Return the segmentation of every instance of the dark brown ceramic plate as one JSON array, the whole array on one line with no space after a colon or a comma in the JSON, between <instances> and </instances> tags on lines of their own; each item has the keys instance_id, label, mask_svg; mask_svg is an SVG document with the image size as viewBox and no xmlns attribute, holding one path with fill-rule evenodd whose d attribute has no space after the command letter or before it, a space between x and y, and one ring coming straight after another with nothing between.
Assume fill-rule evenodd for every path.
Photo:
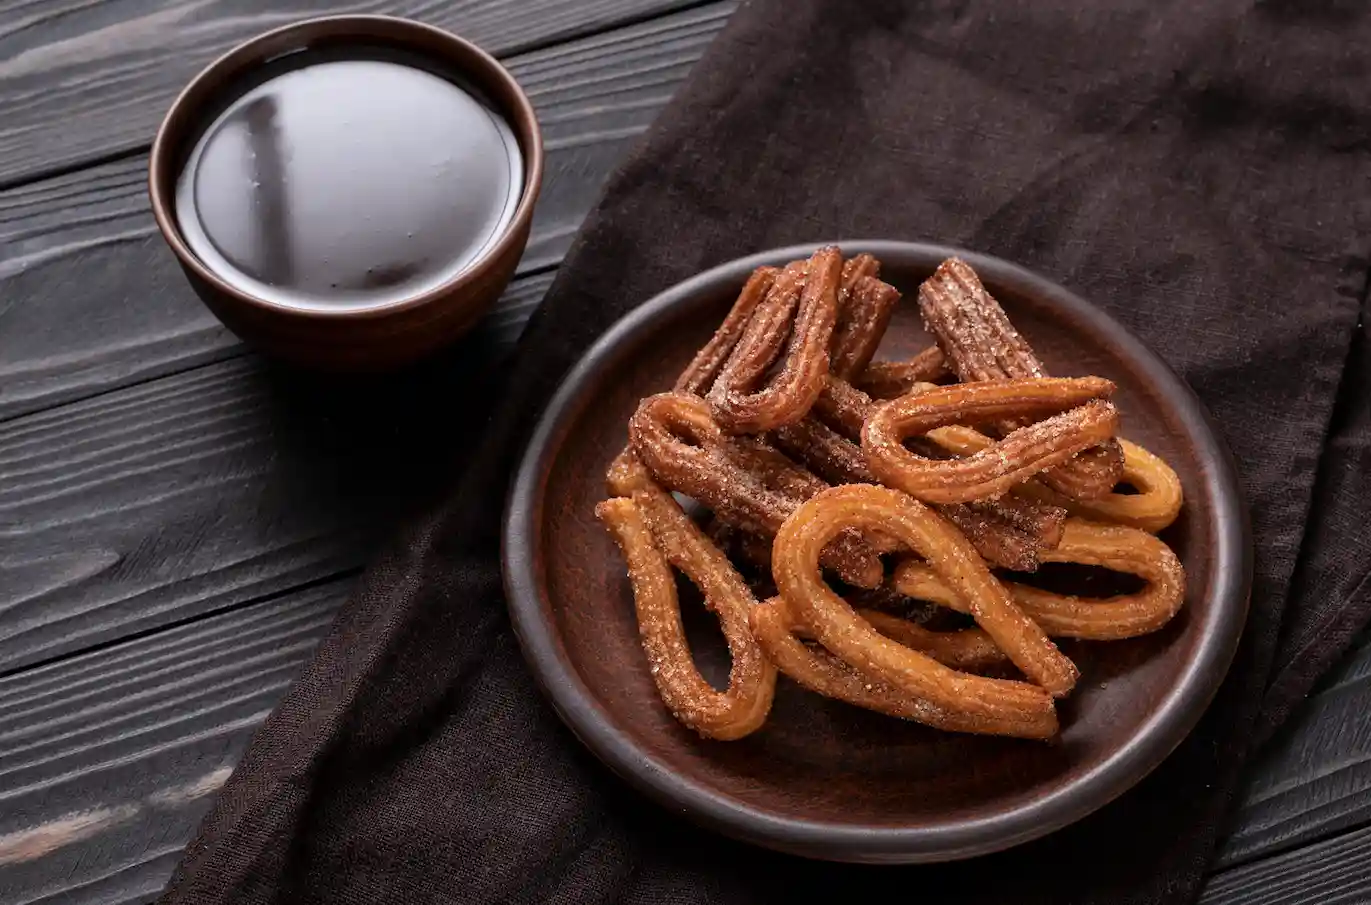
<instances>
[{"instance_id":1,"label":"dark brown ceramic plate","mask_svg":"<svg viewBox=\"0 0 1371 905\"><path fill-rule=\"evenodd\" d=\"M1003 849L1051 832L1110 802L1156 767L1195 725L1229 667L1245 621L1251 569L1251 549L1244 507L1229 454L1194 394L1165 364L1114 320L1061 287L1003 261L950 248L897 242L839 242L846 254L869 250L883 262L882 276L907 294L879 357L910 355L927 345L912 298L919 283L948 255L960 254L975 268L1055 375L1099 374L1117 381L1125 435L1166 458L1180 475L1188 501L1179 520L1165 535L1188 569L1187 606L1172 624L1155 635L1126 642L1066 646L1083 670L1083 681L1061 708L1063 731L1058 745L944 734L821 699L782 679L772 715L762 730L738 742L705 741L675 722L659 702L640 647L622 558L593 515L607 463L625 444L625 423L640 397L664 390L714 330L752 268L808 256L813 246L778 249L714 268L659 295L616 324L575 367L543 416L516 477L505 526L504 569L513 622L532 670L558 712L579 738L618 774L667 808L729 836L800 855L835 860L892 863L950 860ZM727 675L727 654L698 601L688 601L696 612L685 613L702 671L716 683Z\"/></svg>"}]
</instances>

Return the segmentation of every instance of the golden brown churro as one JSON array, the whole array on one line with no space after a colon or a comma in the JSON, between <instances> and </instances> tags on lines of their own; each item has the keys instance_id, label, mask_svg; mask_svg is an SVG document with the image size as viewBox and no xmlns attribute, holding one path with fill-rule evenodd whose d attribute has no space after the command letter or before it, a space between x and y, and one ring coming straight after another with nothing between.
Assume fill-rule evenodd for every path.
<instances>
[{"instance_id":1,"label":"golden brown churro","mask_svg":"<svg viewBox=\"0 0 1371 905\"><path fill-rule=\"evenodd\" d=\"M703 400L687 394L665 393L643 399L628 425L632 450L655 479L665 487L692 497L728 523L751 533L772 536L798 501L769 489L755 475L735 465L722 450L727 441ZM846 581L859 587L871 588L880 585L885 571L875 552L855 532L838 538L825 553L824 561Z\"/></svg>"},{"instance_id":2,"label":"golden brown churro","mask_svg":"<svg viewBox=\"0 0 1371 905\"><path fill-rule=\"evenodd\" d=\"M1002 307L988 292L972 268L958 258L945 260L919 290L919 304L926 328L936 337L950 367L963 383L1048 376L1037 356L1010 322ZM1085 450L1059 467L1044 473L1042 480L1062 494L1079 499L1094 499L1111 491L1119 479L1123 464L1122 452L1111 437L1095 449ZM1001 429L1008 432L1021 424L1012 420Z\"/></svg>"},{"instance_id":3,"label":"golden brown churro","mask_svg":"<svg viewBox=\"0 0 1371 905\"><path fill-rule=\"evenodd\" d=\"M1105 522L1115 522L1154 533L1162 531L1176 520L1183 502L1183 493L1179 477L1163 460L1142 447L1120 437L1119 441L1124 457L1122 481L1139 491L1132 494L1112 492L1100 498L1088 500L1075 500L1064 496L1043 485L1031 482L1022 489L1024 493L1040 501L1065 508L1072 514Z\"/></svg>"},{"instance_id":4,"label":"golden brown churro","mask_svg":"<svg viewBox=\"0 0 1371 905\"><path fill-rule=\"evenodd\" d=\"M1099 499L1084 501L1066 498L1035 479L1014 488L1016 493L1064 509L1073 515L1104 522L1114 522L1156 533L1168 527L1176 518L1183 503L1183 492L1178 476L1162 459L1137 444L1121 438L1119 442L1126 458L1122 481L1139 491L1132 494L1112 492ZM937 429L927 435L942 449L955 455L966 456L992 446L995 441L973 429L958 426Z\"/></svg>"},{"instance_id":5,"label":"golden brown churro","mask_svg":"<svg viewBox=\"0 0 1371 905\"><path fill-rule=\"evenodd\" d=\"M1059 594L1016 583L1006 584L1017 605L1051 636L1099 640L1117 640L1147 634L1162 628L1182 607L1184 596L1184 570L1173 552L1161 541L1140 529L1095 523L1074 518L1068 520L1061 544L1043 557L1044 561L1090 565L1136 575L1148 582L1142 591L1099 600ZM892 583L899 592L965 613L967 608L949 586L924 563L910 560L897 565Z\"/></svg>"},{"instance_id":6,"label":"golden brown churro","mask_svg":"<svg viewBox=\"0 0 1371 905\"><path fill-rule=\"evenodd\" d=\"M696 354L678 378L674 386L675 390L703 396L711 389L720 371L740 341L754 313L774 284L779 271L773 267L758 267L749 277L726 317L706 344Z\"/></svg>"},{"instance_id":7,"label":"golden brown churro","mask_svg":"<svg viewBox=\"0 0 1371 905\"><path fill-rule=\"evenodd\" d=\"M776 672L751 633L747 618L755 600L729 563L703 536L694 537L695 527L664 492L653 502L646 502L653 492L640 490L633 499L618 497L600 503L595 511L614 536L628 564L643 647L659 694L676 719L705 736L720 739L738 739L756 730L764 723L773 699ZM720 622L732 659L728 690L719 693L697 671L685 635L670 561L698 583Z\"/></svg>"},{"instance_id":8,"label":"golden brown churro","mask_svg":"<svg viewBox=\"0 0 1371 905\"><path fill-rule=\"evenodd\" d=\"M791 631L788 607L782 598L777 597L755 607L752 612L752 629L767 655L783 673L804 687L818 694L891 716L917 722L946 731L1013 736L1034 739L1050 739L1057 731L1056 714L1049 697L1031 698L1027 704L1018 708L1008 707L997 713L966 712L960 709L940 707L881 680L864 674L827 651L806 646ZM937 668L957 676L962 674L935 663ZM899 643L888 641L891 646L899 648ZM986 682L1003 681L982 679Z\"/></svg>"},{"instance_id":9,"label":"golden brown churro","mask_svg":"<svg viewBox=\"0 0 1371 905\"><path fill-rule=\"evenodd\" d=\"M787 300L795 290L791 267L774 281L772 295L784 294L784 299L773 304L770 298L755 311L747 330L720 372L708 396L719 424L734 433L757 433L799 420L806 414L821 390L829 369L829 350L837 315L837 295L842 269L842 258L836 247L819 249L806 264L792 325L789 313L796 307ZM784 349L785 359L778 373L767 382L767 376Z\"/></svg>"},{"instance_id":10,"label":"golden brown churro","mask_svg":"<svg viewBox=\"0 0 1371 905\"><path fill-rule=\"evenodd\" d=\"M777 535L773 550L773 578L781 595L827 649L859 670L940 707L992 716L1033 707L1032 696L1044 689L1056 697L1069 693L1079 675L1074 665L1052 643L1040 628L1017 608L965 537L929 508L896 490L872 485L848 485L827 490L806 502L788 517ZM1022 672L1041 688L1022 683L988 684L955 673L945 674L941 665L881 637L826 585L817 569L820 550L834 537L848 528L868 528L890 533L923 557L973 611L971 615Z\"/></svg>"},{"instance_id":11,"label":"golden brown churro","mask_svg":"<svg viewBox=\"0 0 1371 905\"><path fill-rule=\"evenodd\" d=\"M909 395L877 405L863 427L862 443L870 468L883 482L928 502L960 502L1002 495L1017 484L1112 436L1117 428L1117 412L1104 398L1112 393L1114 384L1099 378L1038 378L957 385ZM962 420L980 421L1051 414L1057 414L1014 431L993 446L961 459L933 460L916 455L903 446L904 440Z\"/></svg>"}]
</instances>

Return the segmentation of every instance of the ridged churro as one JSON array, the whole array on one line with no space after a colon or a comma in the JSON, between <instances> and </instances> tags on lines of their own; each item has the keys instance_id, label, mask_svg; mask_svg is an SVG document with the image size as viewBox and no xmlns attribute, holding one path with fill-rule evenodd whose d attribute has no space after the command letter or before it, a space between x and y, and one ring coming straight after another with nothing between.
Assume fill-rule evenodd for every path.
<instances>
[{"instance_id":1,"label":"ridged churro","mask_svg":"<svg viewBox=\"0 0 1371 905\"><path fill-rule=\"evenodd\" d=\"M774 696L776 672L751 633L749 618L755 599L727 560L699 531L664 491L640 490L632 498L616 497L598 504L596 513L616 539L627 562L630 580L633 585L640 635L653 679L663 700L676 719L707 737L730 740L750 734L764 724ZM728 690L719 693L696 670L682 624L675 582L669 565L675 565L698 584L718 618L732 657Z\"/></svg>"},{"instance_id":2,"label":"ridged churro","mask_svg":"<svg viewBox=\"0 0 1371 905\"><path fill-rule=\"evenodd\" d=\"M952 370L963 383L1049 376L1031 348L1010 322L1002 307L989 293L971 267L956 257L944 262L919 289L919 304L926 328L935 336ZM1119 445L1111 437L1095 448L1084 450L1070 460L1044 474L1042 480L1058 492L1075 499L1094 499L1112 491L1122 471L1123 459ZM1010 421L1001 428L1006 432L1020 426L1020 422Z\"/></svg>"},{"instance_id":3,"label":"ridged churro","mask_svg":"<svg viewBox=\"0 0 1371 905\"><path fill-rule=\"evenodd\" d=\"M1012 706L1029 706L1023 691L1034 687L1020 683L1000 685L971 682L975 689L959 684L968 681L931 668L929 658L909 659L907 649L895 650L824 583L817 566L821 549L846 528L877 529L893 535L923 558L969 607L975 620L1028 678L1055 697L1067 694L1079 675L1073 663L1054 646L1040 627L1019 610L964 536L928 507L898 491L873 485L847 485L819 493L793 512L778 531L772 556L773 578L781 595L826 648L863 673L875 675L897 688L952 711L961 707L990 716Z\"/></svg>"},{"instance_id":4,"label":"ridged churro","mask_svg":"<svg viewBox=\"0 0 1371 905\"><path fill-rule=\"evenodd\" d=\"M928 502L962 502L1000 496L1027 479L1114 435L1118 425L1117 411L1105 400L1113 392L1113 384L1099 378L1037 378L962 384L909 395L877 405L863 426L862 443L870 468L882 482ZM916 455L904 447L904 440L951 424L1009 418L1027 418L1051 415L1016 430L990 447L963 458L937 461Z\"/></svg>"},{"instance_id":5,"label":"ridged churro","mask_svg":"<svg viewBox=\"0 0 1371 905\"><path fill-rule=\"evenodd\" d=\"M842 257L836 248L822 248L813 255L799 274L790 266L777 277L766 300L755 311L746 331L721 369L708 395L717 421L732 433L757 433L799 420L806 414L821 390L829 369L830 346L837 317L837 297L842 271ZM768 379L770 371L784 353L784 360L778 373Z\"/></svg>"},{"instance_id":6,"label":"ridged churro","mask_svg":"<svg viewBox=\"0 0 1371 905\"><path fill-rule=\"evenodd\" d=\"M1098 640L1117 640L1147 634L1162 628L1182 607L1184 596L1184 571L1177 557L1162 541L1144 531L1126 526L1100 524L1072 517L1068 521L1059 547L1043 555L1043 561L1089 565L1135 575L1147 582L1140 592L1097 599L1058 594L1018 583L1005 584L1019 607L1051 636ZM951 588L924 563L909 560L896 567L892 585L902 593L961 612L968 610Z\"/></svg>"}]
</instances>

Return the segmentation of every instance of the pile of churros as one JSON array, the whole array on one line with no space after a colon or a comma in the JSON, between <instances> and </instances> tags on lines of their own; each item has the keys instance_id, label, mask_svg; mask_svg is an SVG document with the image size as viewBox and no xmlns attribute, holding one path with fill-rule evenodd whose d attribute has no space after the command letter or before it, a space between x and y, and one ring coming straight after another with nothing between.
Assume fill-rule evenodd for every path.
<instances>
[{"instance_id":1,"label":"pile of churros","mask_svg":"<svg viewBox=\"0 0 1371 905\"><path fill-rule=\"evenodd\" d=\"M1162 459L1120 437L1113 382L1099 377L1051 377L969 265L949 258L919 287L917 305L935 345L907 361L872 361L902 294L880 278L880 261L826 246L807 259L753 271L718 330L668 391L642 399L628 424L628 444L607 472L608 497L595 508L625 558L645 657L662 701L676 719L708 739L738 740L766 724L779 673L821 696L946 731L1047 739L1060 732L1055 701L1072 693L1080 671L1053 638L1111 641L1160 630L1184 605L1183 565L1157 534L1175 520L1182 506L1181 482ZM720 623L732 660L726 689L716 689L698 671L682 624L675 569L695 584ZM1041 563L1074 563L1136 575L1142 590L1105 599L1053 593L1023 582Z\"/></svg>"}]
</instances>

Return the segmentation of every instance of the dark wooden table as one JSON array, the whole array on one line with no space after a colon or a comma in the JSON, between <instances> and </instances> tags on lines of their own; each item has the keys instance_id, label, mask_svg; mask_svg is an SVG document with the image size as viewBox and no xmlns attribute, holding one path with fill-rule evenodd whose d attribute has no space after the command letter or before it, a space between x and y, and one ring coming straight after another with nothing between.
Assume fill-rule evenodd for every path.
<instances>
[{"instance_id":1,"label":"dark wooden table","mask_svg":"<svg viewBox=\"0 0 1371 905\"><path fill-rule=\"evenodd\" d=\"M527 254L503 301L459 353L476 370L509 348L542 295L603 180L684 78L734 4L685 0L374 0L346 5L300 0L283 13L261 0L0 0L0 903L149 901L155 896L247 741L310 655L370 551L418 489L437 477L453 431L403 406L368 422L281 379L225 331L194 298L153 226L144 185L148 141L175 92L210 58L260 30L325 10L411 15L468 36L503 58L533 98L546 133L548 175ZM1253 768L1204 899L1205 903L1371 903L1371 645L1370 638L1327 681ZM444 373L457 394L468 377L457 367Z\"/></svg>"}]
</instances>

